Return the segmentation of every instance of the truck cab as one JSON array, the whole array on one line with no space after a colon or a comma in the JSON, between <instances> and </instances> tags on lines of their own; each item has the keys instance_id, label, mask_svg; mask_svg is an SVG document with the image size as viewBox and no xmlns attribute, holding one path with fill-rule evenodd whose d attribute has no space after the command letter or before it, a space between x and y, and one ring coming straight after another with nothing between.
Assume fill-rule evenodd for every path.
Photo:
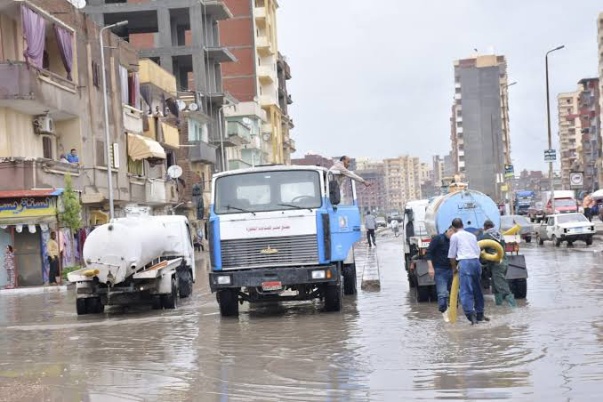
<instances>
[{"instance_id":1,"label":"truck cab","mask_svg":"<svg viewBox=\"0 0 603 402\"><path fill-rule=\"evenodd\" d=\"M214 176L208 228L211 265L209 280L212 292L216 292L221 314L225 316L237 316L241 302L257 302L322 299L326 311L340 311L342 302L342 293L353 295L356 291L356 271L352 246L361 238L361 221L353 182L349 179L342 180L337 173L321 167L299 166L267 166L220 173Z\"/></svg>"}]
</instances>

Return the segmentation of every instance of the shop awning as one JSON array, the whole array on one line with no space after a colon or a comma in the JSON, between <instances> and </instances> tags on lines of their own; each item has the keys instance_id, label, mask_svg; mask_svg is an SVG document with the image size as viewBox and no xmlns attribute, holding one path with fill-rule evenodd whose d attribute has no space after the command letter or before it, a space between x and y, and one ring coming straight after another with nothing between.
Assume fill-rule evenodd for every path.
<instances>
[{"instance_id":1,"label":"shop awning","mask_svg":"<svg viewBox=\"0 0 603 402\"><path fill-rule=\"evenodd\" d=\"M17 225L21 224L22 225L40 225L44 224L49 225L55 225L57 222L57 216L39 216L37 217L16 217L14 218L0 217L0 226Z\"/></svg>"},{"instance_id":2,"label":"shop awning","mask_svg":"<svg viewBox=\"0 0 603 402\"><path fill-rule=\"evenodd\" d=\"M60 196L63 192L63 188L50 188L48 189L22 190L8 190L0 191L0 199L11 198L35 197L39 197Z\"/></svg>"},{"instance_id":3,"label":"shop awning","mask_svg":"<svg viewBox=\"0 0 603 402\"><path fill-rule=\"evenodd\" d=\"M128 155L133 160L138 160L154 158L159 159L166 159L166 154L162 146L158 142L146 137L136 134L128 133Z\"/></svg>"}]
</instances>

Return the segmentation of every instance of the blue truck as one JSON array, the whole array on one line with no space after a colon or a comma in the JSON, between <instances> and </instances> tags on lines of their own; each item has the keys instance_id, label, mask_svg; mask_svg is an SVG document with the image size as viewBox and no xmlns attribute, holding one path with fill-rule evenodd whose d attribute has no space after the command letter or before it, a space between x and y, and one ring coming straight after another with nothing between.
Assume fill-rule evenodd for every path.
<instances>
[{"instance_id":1,"label":"blue truck","mask_svg":"<svg viewBox=\"0 0 603 402\"><path fill-rule=\"evenodd\" d=\"M241 303L272 302L323 299L325 311L340 311L344 294L356 294L356 268L354 259L353 246L361 237L361 219L354 185L351 179L339 180L337 172L314 166L263 166L220 173L213 176L212 197L208 221L208 237L210 249L211 271L209 275L210 288L217 296L221 316L238 316Z\"/></svg>"},{"instance_id":2,"label":"blue truck","mask_svg":"<svg viewBox=\"0 0 603 402\"><path fill-rule=\"evenodd\" d=\"M535 191L517 191L515 194L514 204L515 214L518 215L528 215L528 210L535 196Z\"/></svg>"}]
</instances>

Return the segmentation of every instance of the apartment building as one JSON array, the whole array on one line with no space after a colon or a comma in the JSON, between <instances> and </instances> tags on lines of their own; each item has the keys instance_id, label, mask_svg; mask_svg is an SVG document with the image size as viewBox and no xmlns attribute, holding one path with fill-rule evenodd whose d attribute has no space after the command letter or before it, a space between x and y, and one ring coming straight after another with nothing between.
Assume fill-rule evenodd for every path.
<instances>
[{"instance_id":1,"label":"apartment building","mask_svg":"<svg viewBox=\"0 0 603 402\"><path fill-rule=\"evenodd\" d=\"M597 31L598 53L598 72L599 84L598 88L599 96L599 107L600 113L603 112L603 96L600 95L603 94L603 12L598 15L597 21ZM598 180L599 186L603 186L603 154L597 161L596 166L598 170ZM598 141L603 144L603 133L599 130ZM599 121L603 120L603 117L599 116Z\"/></svg>"},{"instance_id":2,"label":"apartment building","mask_svg":"<svg viewBox=\"0 0 603 402\"><path fill-rule=\"evenodd\" d=\"M434 185L438 190L442 184L442 180L445 176L445 162L443 157L435 154L432 158L433 182Z\"/></svg>"},{"instance_id":3,"label":"apartment building","mask_svg":"<svg viewBox=\"0 0 603 402\"><path fill-rule=\"evenodd\" d=\"M507 63L504 56L496 55L485 55L455 61L454 66L455 87L454 104L452 110L452 128L451 132L452 154L461 177L469 183L470 188L483 192L500 201L504 197L501 187L503 183L505 161L510 161L510 146L508 116L508 101Z\"/></svg>"},{"instance_id":4,"label":"apartment building","mask_svg":"<svg viewBox=\"0 0 603 402\"><path fill-rule=\"evenodd\" d=\"M579 81L578 86L578 107L580 126L581 127L579 139L581 147L580 160L580 169L584 175L583 189L592 192L598 190L603 182L601 179L603 172L603 168L601 163L602 153L601 118L599 80L598 78L586 78Z\"/></svg>"},{"instance_id":5,"label":"apartment building","mask_svg":"<svg viewBox=\"0 0 603 402\"><path fill-rule=\"evenodd\" d=\"M75 234L60 228L60 199L67 175L71 176L75 190L80 193L84 231L108 219L108 173L112 174L115 214L120 217L124 205L133 201L164 210L177 201L178 186L166 178L167 160L171 152L179 146L173 127L163 118L151 118L140 109L156 106L158 97L174 94L176 87L169 84L173 77L149 60L140 60L134 48L108 32L104 33L105 65L101 65L100 29L94 21L65 1L52 2L52 10L46 9L49 1L39 0L0 1L0 161L0 246L15 245L19 285L39 285L48 280L48 265L44 249L51 230L59 231L59 239L67 239ZM102 70L107 74L107 99L108 103L110 152L106 152ZM79 249L71 250L71 242L65 242L64 264L71 264ZM67 161L63 155L78 154L78 160ZM146 96L146 89L153 87L154 96Z\"/></svg>"},{"instance_id":6,"label":"apartment building","mask_svg":"<svg viewBox=\"0 0 603 402\"><path fill-rule=\"evenodd\" d=\"M292 101L286 87L286 81L291 78L290 68L286 59L278 51L276 28L276 12L279 4L274 0L224 0L233 13L232 19L220 21L221 43L238 58L236 62L223 66L223 83L225 90L229 91L239 100L240 104L225 109L229 126L236 127L244 119L254 126L247 143L237 149L232 149L229 155L233 167L244 167L251 166L253 160L259 163L290 163L290 154L295 151L295 143L288 134L294 125L287 112L287 107Z\"/></svg>"},{"instance_id":7,"label":"apartment building","mask_svg":"<svg viewBox=\"0 0 603 402\"><path fill-rule=\"evenodd\" d=\"M313 153L306 153L303 158L296 158L291 160L292 165L317 166L321 166L326 168L330 168L334 163L333 158L325 157L319 154Z\"/></svg>"},{"instance_id":8,"label":"apartment building","mask_svg":"<svg viewBox=\"0 0 603 402\"><path fill-rule=\"evenodd\" d=\"M562 93L557 96L559 126L558 129L559 143L560 165L561 185L563 189L570 189L570 172L581 170L581 121L579 117L579 90L574 92Z\"/></svg>"},{"instance_id":9,"label":"apartment building","mask_svg":"<svg viewBox=\"0 0 603 402\"><path fill-rule=\"evenodd\" d=\"M371 186L356 186L358 204L362 211L368 210L375 211L386 211L387 207L385 186L384 165L383 161L378 161L365 158L358 158L356 161L356 168L355 173L364 178Z\"/></svg>"},{"instance_id":10,"label":"apartment building","mask_svg":"<svg viewBox=\"0 0 603 402\"><path fill-rule=\"evenodd\" d=\"M421 166L419 158L405 155L397 158L389 158L384 160L384 174L386 201L387 209L402 211L407 201L422 199L421 186Z\"/></svg>"},{"instance_id":11,"label":"apartment building","mask_svg":"<svg viewBox=\"0 0 603 402\"><path fill-rule=\"evenodd\" d=\"M238 101L223 89L221 65L236 61L236 57L226 48L220 45L219 21L231 18L233 14L222 0L164 0L160 1L144 0L89 0L84 10L102 26L128 20L126 25L112 29L115 33L135 47L141 57L151 59L176 78L178 100L167 105L176 117L182 146L176 153L176 161L183 170L182 180L186 185L186 191L180 193L180 201L191 211L197 207L188 203L195 200L192 193L201 191L204 206L209 204L211 176L215 171L227 170L227 149L241 145L245 140L236 136L226 136L227 128L224 122L224 109Z\"/></svg>"}]
</instances>

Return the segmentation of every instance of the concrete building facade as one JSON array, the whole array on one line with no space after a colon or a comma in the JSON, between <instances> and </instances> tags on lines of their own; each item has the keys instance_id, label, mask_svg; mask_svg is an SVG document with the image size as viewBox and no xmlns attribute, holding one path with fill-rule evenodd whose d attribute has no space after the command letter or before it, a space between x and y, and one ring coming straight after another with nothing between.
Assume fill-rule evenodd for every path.
<instances>
[{"instance_id":1,"label":"concrete building facade","mask_svg":"<svg viewBox=\"0 0 603 402\"><path fill-rule=\"evenodd\" d=\"M422 199L421 188L421 164L419 158L405 155L397 158L389 158L384 160L384 167L385 187L386 201L388 209L402 211L407 201Z\"/></svg>"},{"instance_id":2,"label":"concrete building facade","mask_svg":"<svg viewBox=\"0 0 603 402\"><path fill-rule=\"evenodd\" d=\"M504 56L487 55L458 60L454 64L455 88L452 122L452 154L461 177L469 183L470 188L483 192L501 202L505 195L500 188L503 183L505 161L510 161L510 152L508 114L508 103L503 100L507 98L508 87L507 80L507 64Z\"/></svg>"},{"instance_id":3,"label":"concrete building facade","mask_svg":"<svg viewBox=\"0 0 603 402\"><path fill-rule=\"evenodd\" d=\"M570 189L570 172L577 171L581 168L581 130L578 110L579 95L578 91L559 94L557 98L558 112L558 128L559 144L561 185L563 189Z\"/></svg>"},{"instance_id":4,"label":"concrete building facade","mask_svg":"<svg viewBox=\"0 0 603 402\"><path fill-rule=\"evenodd\" d=\"M579 95L578 99L579 117L581 130L580 131L581 154L580 169L584 174L584 183L582 189L591 192L598 190L603 182L601 179L603 173L602 160L601 114L600 103L599 78L586 78L579 81L578 86Z\"/></svg>"},{"instance_id":5,"label":"concrete building facade","mask_svg":"<svg viewBox=\"0 0 603 402\"><path fill-rule=\"evenodd\" d=\"M362 177L371 184L368 187L361 185L356 186L357 192L358 204L362 211L368 210L380 212L385 212L387 207L386 200L384 169L384 165L383 161L378 161L362 158L356 158L356 169L355 173Z\"/></svg>"}]
</instances>

